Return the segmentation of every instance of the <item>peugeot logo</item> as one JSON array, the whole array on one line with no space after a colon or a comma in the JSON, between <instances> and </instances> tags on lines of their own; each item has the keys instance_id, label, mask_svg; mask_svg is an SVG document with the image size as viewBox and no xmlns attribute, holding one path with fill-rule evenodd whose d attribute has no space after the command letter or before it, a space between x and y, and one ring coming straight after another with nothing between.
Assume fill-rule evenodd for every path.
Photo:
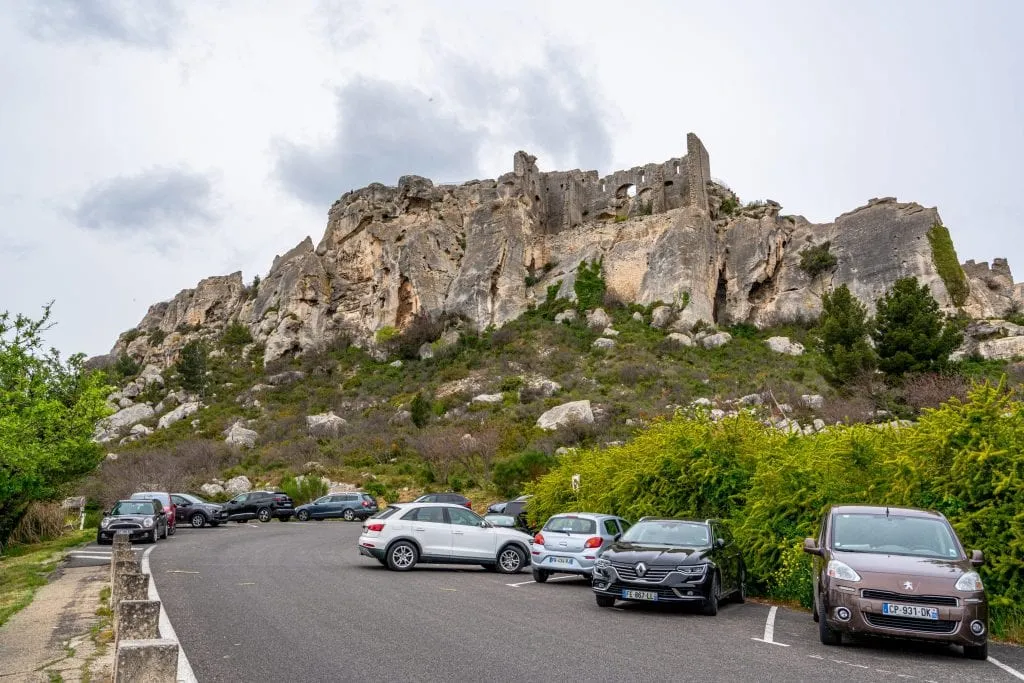
<instances>
[{"instance_id":1,"label":"peugeot logo","mask_svg":"<svg viewBox=\"0 0 1024 683\"><path fill-rule=\"evenodd\" d=\"M907 590L913 590L913 583L910 581L905 581L903 584L903 588Z\"/></svg>"},{"instance_id":2,"label":"peugeot logo","mask_svg":"<svg viewBox=\"0 0 1024 683\"><path fill-rule=\"evenodd\" d=\"M635 569L638 577L644 577L647 572L647 566L643 562L637 564Z\"/></svg>"}]
</instances>

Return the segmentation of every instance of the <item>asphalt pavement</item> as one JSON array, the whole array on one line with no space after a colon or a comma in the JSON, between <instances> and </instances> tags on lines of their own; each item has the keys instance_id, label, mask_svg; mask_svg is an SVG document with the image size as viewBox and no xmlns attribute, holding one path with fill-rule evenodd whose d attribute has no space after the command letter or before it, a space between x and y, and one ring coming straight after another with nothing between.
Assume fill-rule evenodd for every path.
<instances>
[{"instance_id":1,"label":"asphalt pavement","mask_svg":"<svg viewBox=\"0 0 1024 683\"><path fill-rule=\"evenodd\" d=\"M705 617L692 610L620 603L613 609L598 608L587 583L574 577L533 584L529 571L508 576L474 568L421 565L407 573L394 573L357 553L358 522L271 522L198 529L180 528L173 538L159 542L150 557L152 571L166 610L200 682L260 680L321 681L350 679L420 681L501 679L507 681L619 681L623 680L810 681L839 678L850 681L1024 681L1024 648L992 644L990 662L965 660L957 648L881 641L827 647L818 643L816 627L808 613L755 602L723 605L717 617Z\"/></svg>"}]
</instances>

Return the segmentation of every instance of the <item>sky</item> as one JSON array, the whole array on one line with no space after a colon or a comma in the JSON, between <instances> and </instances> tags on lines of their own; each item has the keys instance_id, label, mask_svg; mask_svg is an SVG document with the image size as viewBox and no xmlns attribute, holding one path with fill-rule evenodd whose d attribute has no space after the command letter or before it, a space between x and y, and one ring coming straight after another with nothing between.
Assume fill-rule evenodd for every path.
<instances>
[{"instance_id":1,"label":"sky","mask_svg":"<svg viewBox=\"0 0 1024 683\"><path fill-rule=\"evenodd\" d=\"M120 333L135 326L151 306L212 275L242 271L246 283L307 236L320 241L330 205L346 191L416 173L444 183L495 177L510 170L516 149L536 154L541 171L580 168L606 172L685 155L687 131L698 133L710 153L712 176L725 181L744 201L773 198L789 213L824 223L879 196L937 206L962 261L1007 257L1018 281L1024 280L1024 203L1018 199L1024 144L1024 51L1017 33L1024 20L1024 3L921 1L796 2L647 0L483 3L472 0L266 0L32 0L0 0L0 310L37 317L51 300L53 325L46 342L65 353L106 354Z\"/></svg>"}]
</instances>

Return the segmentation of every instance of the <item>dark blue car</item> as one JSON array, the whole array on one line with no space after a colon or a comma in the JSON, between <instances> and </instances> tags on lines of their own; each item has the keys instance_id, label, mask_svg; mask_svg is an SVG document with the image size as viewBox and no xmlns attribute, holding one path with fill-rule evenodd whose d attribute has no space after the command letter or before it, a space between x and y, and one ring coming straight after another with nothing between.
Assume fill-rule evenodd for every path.
<instances>
[{"instance_id":1,"label":"dark blue car","mask_svg":"<svg viewBox=\"0 0 1024 683\"><path fill-rule=\"evenodd\" d=\"M312 519L342 518L347 521L364 520L378 512L378 506L374 497L366 493L360 492L328 494L312 502L296 507L295 513L298 520L305 521Z\"/></svg>"}]
</instances>

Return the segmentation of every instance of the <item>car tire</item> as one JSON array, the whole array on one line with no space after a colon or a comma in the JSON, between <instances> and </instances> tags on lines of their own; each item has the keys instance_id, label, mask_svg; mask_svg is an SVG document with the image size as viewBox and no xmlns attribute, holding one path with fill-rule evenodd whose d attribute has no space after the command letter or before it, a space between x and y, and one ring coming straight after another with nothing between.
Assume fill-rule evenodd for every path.
<instances>
[{"instance_id":1,"label":"car tire","mask_svg":"<svg viewBox=\"0 0 1024 683\"><path fill-rule=\"evenodd\" d=\"M988 643L986 642L981 645L972 646L968 645L963 646L963 653L966 658L974 660L986 660L988 657Z\"/></svg>"},{"instance_id":2,"label":"car tire","mask_svg":"<svg viewBox=\"0 0 1024 683\"><path fill-rule=\"evenodd\" d=\"M418 552L416 548L412 543L405 541L398 541L390 546L387 550L387 564L388 568L394 571L410 571L415 565L418 558Z\"/></svg>"},{"instance_id":3,"label":"car tire","mask_svg":"<svg viewBox=\"0 0 1024 683\"><path fill-rule=\"evenodd\" d=\"M158 534L156 529L152 529L149 533L147 540L147 542L155 544L157 541Z\"/></svg>"},{"instance_id":4,"label":"car tire","mask_svg":"<svg viewBox=\"0 0 1024 683\"><path fill-rule=\"evenodd\" d=\"M168 537L168 527L169 526L165 525L163 532L160 537L166 540Z\"/></svg>"},{"instance_id":5,"label":"car tire","mask_svg":"<svg viewBox=\"0 0 1024 683\"><path fill-rule=\"evenodd\" d=\"M525 553L519 548L513 545L509 545L502 548L499 552L497 560L497 569L500 573L507 574L513 574L518 573L525 567L526 561Z\"/></svg>"},{"instance_id":6,"label":"car tire","mask_svg":"<svg viewBox=\"0 0 1024 683\"><path fill-rule=\"evenodd\" d=\"M258 520L262 523L267 523L271 521L273 517L270 509L266 507L262 507L258 509L256 514Z\"/></svg>"},{"instance_id":7,"label":"car tire","mask_svg":"<svg viewBox=\"0 0 1024 683\"><path fill-rule=\"evenodd\" d=\"M702 614L706 616L716 616L718 612L720 588L720 580L717 572L713 574L711 586L709 590L709 595L704 601L702 610Z\"/></svg>"},{"instance_id":8,"label":"car tire","mask_svg":"<svg viewBox=\"0 0 1024 683\"><path fill-rule=\"evenodd\" d=\"M166 533L169 535L173 536L176 530L176 524L168 524Z\"/></svg>"},{"instance_id":9,"label":"car tire","mask_svg":"<svg viewBox=\"0 0 1024 683\"><path fill-rule=\"evenodd\" d=\"M306 510L301 510L296 515L298 520L304 522L310 520L310 513Z\"/></svg>"},{"instance_id":10,"label":"car tire","mask_svg":"<svg viewBox=\"0 0 1024 683\"><path fill-rule=\"evenodd\" d=\"M350 508L344 509L343 516L344 520L350 522L355 520L355 512Z\"/></svg>"},{"instance_id":11,"label":"car tire","mask_svg":"<svg viewBox=\"0 0 1024 683\"><path fill-rule=\"evenodd\" d=\"M110 541L104 540L101 536L97 535L96 544L99 545L112 545L113 541L111 539Z\"/></svg>"},{"instance_id":12,"label":"car tire","mask_svg":"<svg viewBox=\"0 0 1024 683\"><path fill-rule=\"evenodd\" d=\"M746 575L745 570L741 570L739 577L739 584L734 596L734 601L739 604L745 603L746 599Z\"/></svg>"},{"instance_id":13,"label":"car tire","mask_svg":"<svg viewBox=\"0 0 1024 683\"><path fill-rule=\"evenodd\" d=\"M532 571L533 579L536 583L545 583L550 576L550 572L546 570L539 569L535 569Z\"/></svg>"},{"instance_id":14,"label":"car tire","mask_svg":"<svg viewBox=\"0 0 1024 683\"><path fill-rule=\"evenodd\" d=\"M825 645L834 646L842 644L842 634L828 626L825 616L825 608L819 605L817 612L819 636L820 642Z\"/></svg>"},{"instance_id":15,"label":"car tire","mask_svg":"<svg viewBox=\"0 0 1024 683\"><path fill-rule=\"evenodd\" d=\"M613 595L607 595L599 593L595 593L596 604L600 607L606 608L613 607L615 603L616 599Z\"/></svg>"},{"instance_id":16,"label":"car tire","mask_svg":"<svg viewBox=\"0 0 1024 683\"><path fill-rule=\"evenodd\" d=\"M205 515L201 512L197 512L190 517L190 525L194 528L203 528L207 523L207 519Z\"/></svg>"}]
</instances>

